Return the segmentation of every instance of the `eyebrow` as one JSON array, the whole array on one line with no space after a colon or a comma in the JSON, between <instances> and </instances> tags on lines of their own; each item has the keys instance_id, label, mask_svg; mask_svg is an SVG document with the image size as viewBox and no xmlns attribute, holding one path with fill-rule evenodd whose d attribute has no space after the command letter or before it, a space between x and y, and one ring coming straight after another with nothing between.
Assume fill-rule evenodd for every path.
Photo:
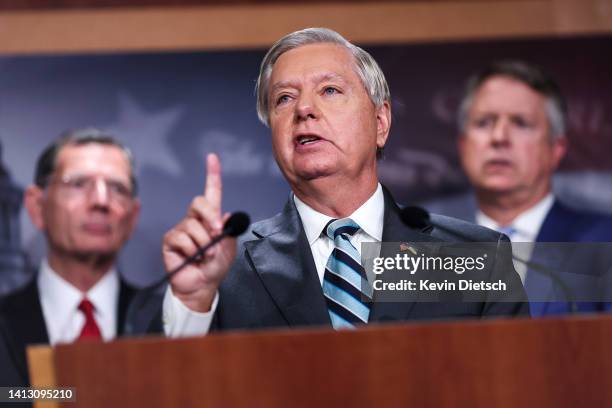
<instances>
[{"instance_id":1,"label":"eyebrow","mask_svg":"<svg viewBox=\"0 0 612 408\"><path fill-rule=\"evenodd\" d=\"M319 74L309 79L310 82L319 83L330 80L338 80L345 84L346 82L342 76L332 72L325 73ZM272 94L279 89L284 88L298 88L298 83L294 80L285 80L277 82L270 87L270 94Z\"/></svg>"},{"instance_id":2,"label":"eyebrow","mask_svg":"<svg viewBox=\"0 0 612 408\"><path fill-rule=\"evenodd\" d=\"M126 179L122 176L116 176L110 175L108 176L90 173L86 171L77 171L73 172L71 171L67 171L62 175L58 175L61 179L66 178L79 178L83 177L100 178L100 177L106 180L117 181L122 181L130 182L131 180L129 176Z\"/></svg>"},{"instance_id":3,"label":"eyebrow","mask_svg":"<svg viewBox=\"0 0 612 408\"><path fill-rule=\"evenodd\" d=\"M504 112L500 114L500 112L499 111L487 109L488 110L484 110L473 112L474 117L475 116L496 116L505 115L507 114L514 117L514 116L518 116L527 117L531 118L536 116L533 112L527 111L520 111Z\"/></svg>"}]
</instances>

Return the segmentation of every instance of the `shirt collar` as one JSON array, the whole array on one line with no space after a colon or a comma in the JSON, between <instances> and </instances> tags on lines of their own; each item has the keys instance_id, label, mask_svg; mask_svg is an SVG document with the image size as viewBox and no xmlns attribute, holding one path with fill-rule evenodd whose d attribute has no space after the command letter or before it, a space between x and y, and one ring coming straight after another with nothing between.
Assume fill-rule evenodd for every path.
<instances>
[{"instance_id":1,"label":"shirt collar","mask_svg":"<svg viewBox=\"0 0 612 408\"><path fill-rule=\"evenodd\" d=\"M382 234L384 214L384 195L381 186L379 182L377 188L371 197L349 216L353 221L357 223L364 232L373 238L378 241L382 241ZM301 219L308 242L311 245L319 238L326 224L333 218L315 210L302 201L294 194L293 199Z\"/></svg>"},{"instance_id":2,"label":"shirt collar","mask_svg":"<svg viewBox=\"0 0 612 408\"><path fill-rule=\"evenodd\" d=\"M53 313L54 320L64 322L68 320L73 312L78 306L83 296L80 290L79 290L56 273L50 266L47 259L43 259L38 277L38 285L41 302L47 305Z\"/></svg>"},{"instance_id":3,"label":"shirt collar","mask_svg":"<svg viewBox=\"0 0 612 408\"><path fill-rule=\"evenodd\" d=\"M512 226L527 241L533 242L536 239L543 222L554 202L554 197L552 193L550 193L536 204L516 217L509 226ZM476 222L481 225L491 229L498 230L503 227L507 227L509 225L500 225L481 211L478 209L476 216Z\"/></svg>"},{"instance_id":4,"label":"shirt collar","mask_svg":"<svg viewBox=\"0 0 612 408\"><path fill-rule=\"evenodd\" d=\"M38 278L38 286L41 299L53 312L54 319L63 324L69 320L83 298L86 297L91 301L94 306L96 316L106 319L116 315L117 305L117 295L119 288L119 279L117 271L113 266L88 292L84 294L78 289L55 272L50 266L46 258L41 262L40 272ZM61 323L56 327L62 327Z\"/></svg>"}]
</instances>

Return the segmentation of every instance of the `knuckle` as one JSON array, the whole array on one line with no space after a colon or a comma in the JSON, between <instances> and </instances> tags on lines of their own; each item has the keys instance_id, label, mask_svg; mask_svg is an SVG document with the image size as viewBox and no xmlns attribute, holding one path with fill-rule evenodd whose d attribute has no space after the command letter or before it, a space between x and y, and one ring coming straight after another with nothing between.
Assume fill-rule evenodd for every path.
<instances>
[{"instance_id":1,"label":"knuckle","mask_svg":"<svg viewBox=\"0 0 612 408\"><path fill-rule=\"evenodd\" d=\"M185 226L187 231L192 234L196 233L198 230L202 228L202 225L200 221L195 219L196 218L193 218L186 220Z\"/></svg>"},{"instance_id":2,"label":"knuckle","mask_svg":"<svg viewBox=\"0 0 612 408\"><path fill-rule=\"evenodd\" d=\"M164 243L168 243L173 240L174 236L175 236L176 232L175 228L172 228L164 234L163 239Z\"/></svg>"},{"instance_id":3,"label":"knuckle","mask_svg":"<svg viewBox=\"0 0 612 408\"><path fill-rule=\"evenodd\" d=\"M204 204L203 202L205 201L204 197L200 195L194 197L190 205L190 208L194 209L198 209L199 208Z\"/></svg>"}]
</instances>

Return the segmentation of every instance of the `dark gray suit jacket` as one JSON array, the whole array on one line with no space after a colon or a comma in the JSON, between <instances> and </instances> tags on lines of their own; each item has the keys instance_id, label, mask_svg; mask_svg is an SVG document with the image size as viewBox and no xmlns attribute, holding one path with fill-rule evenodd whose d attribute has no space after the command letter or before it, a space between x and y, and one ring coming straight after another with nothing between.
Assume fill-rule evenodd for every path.
<instances>
[{"instance_id":1,"label":"dark gray suit jacket","mask_svg":"<svg viewBox=\"0 0 612 408\"><path fill-rule=\"evenodd\" d=\"M311 326L330 326L331 324L321 286L308 242L294 202L290 199L282 212L274 217L254 224L239 244L237 258L220 287L220 299L211 330L248 329ZM508 240L501 234L485 228L453 218L433 215L432 220L434 225L444 226L444 230L430 226L420 230L410 228L404 225L399 216L399 209L388 191L384 188L385 202L383 242L428 242L465 241L468 237L477 242L487 242L498 243L494 262L501 268L510 268L509 283L522 301L508 302L487 301L471 302L376 302L372 305L369 322L493 317L498 316L529 315L529 309L520 280L512 265L509 245L500 245ZM453 235L452 231L457 231L460 237Z\"/></svg>"}]
</instances>

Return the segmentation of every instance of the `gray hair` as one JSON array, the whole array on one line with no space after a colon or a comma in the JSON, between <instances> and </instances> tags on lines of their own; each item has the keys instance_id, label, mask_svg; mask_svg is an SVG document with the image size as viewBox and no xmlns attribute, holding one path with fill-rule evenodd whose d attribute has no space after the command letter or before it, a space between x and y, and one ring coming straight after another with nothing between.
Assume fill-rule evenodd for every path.
<instances>
[{"instance_id":1,"label":"gray hair","mask_svg":"<svg viewBox=\"0 0 612 408\"><path fill-rule=\"evenodd\" d=\"M331 43L341 45L349 50L355 61L355 70L362 82L373 104L379 109L386 102L390 102L390 91L384 75L379 66L370 54L361 48L351 43L335 31L325 28L307 28L287 35L276 42L269 50L262 61L255 89L257 100L257 114L262 123L269 127L269 102L268 97L269 83L273 67L278 58L284 53L291 50L308 44L325 43Z\"/></svg>"},{"instance_id":2,"label":"gray hair","mask_svg":"<svg viewBox=\"0 0 612 408\"><path fill-rule=\"evenodd\" d=\"M37 160L34 177L35 184L41 188L45 188L51 176L56 169L57 163L57 158L62 148L69 145L76 146L80 146L93 143L98 144L114 146L120 149L126 157L130 166L130 180L132 187L132 195L136 197L138 188L137 180L135 174L135 162L132 154L129 148L114 137L96 128L89 127L85 128L74 129L63 132L60 136L51 142L43 151Z\"/></svg>"},{"instance_id":3,"label":"gray hair","mask_svg":"<svg viewBox=\"0 0 612 408\"><path fill-rule=\"evenodd\" d=\"M494 76L507 76L523 83L540 94L546 97L546 110L550 127L550 135L552 139L563 137L566 132L566 104L558 84L550 77L537 67L522 61L499 61L488 66L468 79L463 97L459 106L458 113L458 121L459 131L463 132L467 124L469 112L475 95L482 84L487 80Z\"/></svg>"}]
</instances>

